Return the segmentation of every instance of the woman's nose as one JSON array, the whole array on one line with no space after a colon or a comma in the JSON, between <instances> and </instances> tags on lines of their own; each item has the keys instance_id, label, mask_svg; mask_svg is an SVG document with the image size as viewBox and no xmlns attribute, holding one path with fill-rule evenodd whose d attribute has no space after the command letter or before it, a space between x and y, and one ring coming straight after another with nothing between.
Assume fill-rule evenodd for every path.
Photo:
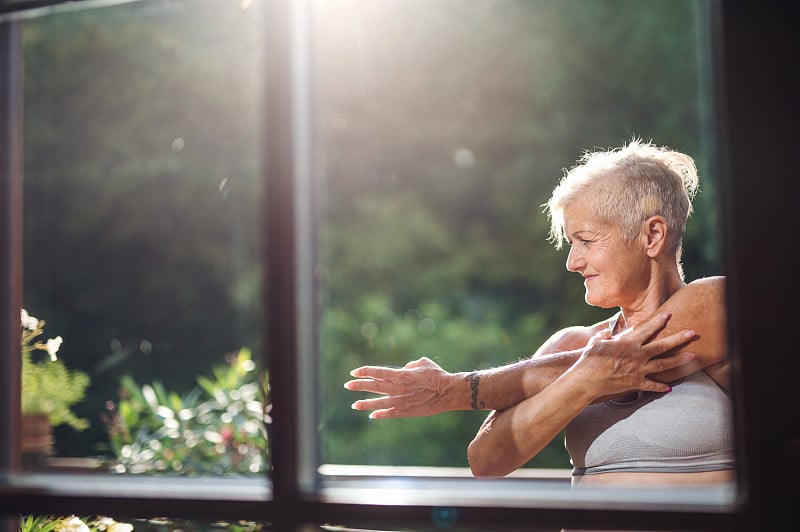
<instances>
[{"instance_id":1,"label":"woman's nose","mask_svg":"<svg viewBox=\"0 0 800 532\"><path fill-rule=\"evenodd\" d=\"M583 267L583 260L579 253L576 251L576 247L572 246L568 254L566 264L566 269L571 272L579 271L579 269Z\"/></svg>"}]
</instances>

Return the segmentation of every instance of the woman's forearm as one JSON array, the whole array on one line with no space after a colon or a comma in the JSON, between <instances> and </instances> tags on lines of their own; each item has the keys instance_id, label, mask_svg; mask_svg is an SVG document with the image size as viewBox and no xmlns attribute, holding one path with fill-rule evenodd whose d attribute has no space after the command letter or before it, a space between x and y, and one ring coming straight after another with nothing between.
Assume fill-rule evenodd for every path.
<instances>
[{"instance_id":1,"label":"woman's forearm","mask_svg":"<svg viewBox=\"0 0 800 532\"><path fill-rule=\"evenodd\" d=\"M466 373L455 374L457 378L469 385L461 388L463 409L498 410L505 410L539 393L566 371L580 357L581 349L546 355L536 356L497 368Z\"/></svg>"},{"instance_id":2,"label":"woman's forearm","mask_svg":"<svg viewBox=\"0 0 800 532\"><path fill-rule=\"evenodd\" d=\"M473 372L449 373L426 357L407 363L403 368L392 368L376 366L363 366L352 371L353 380L346 382L344 386L350 390L378 394L381 396L355 401L351 407L357 410L372 410L371 417L376 419L427 416L449 411L474 409L483 410L505 409L542 390L567 369L581 355L579 350L546 356L537 356L498 368Z\"/></svg>"}]
</instances>

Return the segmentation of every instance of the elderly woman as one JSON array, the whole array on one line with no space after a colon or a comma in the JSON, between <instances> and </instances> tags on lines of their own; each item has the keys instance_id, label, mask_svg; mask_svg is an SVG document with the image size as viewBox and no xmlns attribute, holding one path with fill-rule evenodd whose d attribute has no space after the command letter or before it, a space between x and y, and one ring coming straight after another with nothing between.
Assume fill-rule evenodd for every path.
<instances>
[{"instance_id":1,"label":"elderly woman","mask_svg":"<svg viewBox=\"0 0 800 532\"><path fill-rule=\"evenodd\" d=\"M549 338L531 358L498 369L468 373L448 373L425 357L399 369L363 367L351 372L356 379L345 384L348 389L386 395L353 403L356 409L374 410L370 417L379 418L425 415L464 408L493 409L469 446L468 455L473 474L480 477L501 477L524 465L564 429L573 468L573 483L620 482L641 485L670 483L707 484L731 481L734 462L727 378L723 278L707 278L685 285L681 263L682 237L698 181L693 159L675 151L634 140L621 148L587 154L564 176L547 205L553 242L559 249L565 241L570 245L566 268L583 276L587 304L620 310L608 319L590 326L567 327Z\"/></svg>"}]
</instances>

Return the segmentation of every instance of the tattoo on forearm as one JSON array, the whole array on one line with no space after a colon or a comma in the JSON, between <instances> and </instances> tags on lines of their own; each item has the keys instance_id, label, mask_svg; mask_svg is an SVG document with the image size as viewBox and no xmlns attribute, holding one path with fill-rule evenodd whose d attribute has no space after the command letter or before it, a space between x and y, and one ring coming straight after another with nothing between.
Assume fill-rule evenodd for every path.
<instances>
[{"instance_id":1,"label":"tattoo on forearm","mask_svg":"<svg viewBox=\"0 0 800 532\"><path fill-rule=\"evenodd\" d=\"M480 376L478 372L472 372L464 379L470 381L471 389L471 400L472 398L471 407L474 410L480 410L484 409L485 405L485 401L478 402L478 392L480 380Z\"/></svg>"}]
</instances>

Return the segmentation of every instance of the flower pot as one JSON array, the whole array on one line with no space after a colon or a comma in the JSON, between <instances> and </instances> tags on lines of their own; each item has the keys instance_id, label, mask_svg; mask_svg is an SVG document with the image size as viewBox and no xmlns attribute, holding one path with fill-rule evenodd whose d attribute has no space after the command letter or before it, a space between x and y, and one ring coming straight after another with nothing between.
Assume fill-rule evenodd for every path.
<instances>
[{"instance_id":1,"label":"flower pot","mask_svg":"<svg viewBox=\"0 0 800 532\"><path fill-rule=\"evenodd\" d=\"M38 469L46 466L46 461L47 457L53 454L54 448L53 428L46 414L25 414L22 416L21 431L21 440L22 462L24 469Z\"/></svg>"}]
</instances>

